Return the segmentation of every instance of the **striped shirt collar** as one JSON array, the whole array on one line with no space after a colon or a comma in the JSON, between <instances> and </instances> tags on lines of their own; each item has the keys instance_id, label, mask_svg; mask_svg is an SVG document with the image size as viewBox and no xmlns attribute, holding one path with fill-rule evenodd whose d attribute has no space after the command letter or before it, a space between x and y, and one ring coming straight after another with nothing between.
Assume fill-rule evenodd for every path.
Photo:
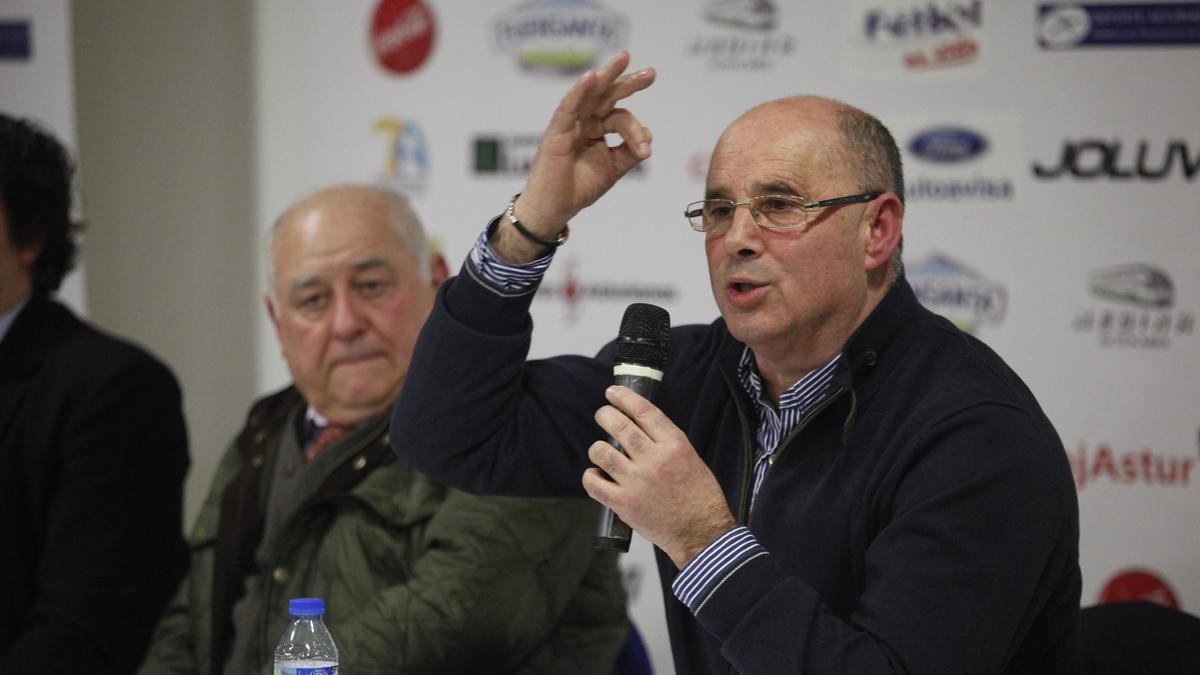
<instances>
[{"instance_id":1,"label":"striped shirt collar","mask_svg":"<svg viewBox=\"0 0 1200 675\"><path fill-rule=\"evenodd\" d=\"M842 356L839 351L829 362L807 374L784 391L780 398L779 413L796 412L801 413L797 419L808 413L827 396L831 389ZM749 347L744 347L738 367L738 377L745 392L758 407L765 406L773 409L773 405L766 393L752 352Z\"/></svg>"}]
</instances>

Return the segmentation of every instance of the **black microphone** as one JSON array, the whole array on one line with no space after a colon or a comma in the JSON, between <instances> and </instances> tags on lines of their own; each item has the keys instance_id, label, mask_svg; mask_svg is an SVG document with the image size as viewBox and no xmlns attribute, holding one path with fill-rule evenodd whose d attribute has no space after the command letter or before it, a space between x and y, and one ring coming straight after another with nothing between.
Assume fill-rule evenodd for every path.
<instances>
[{"instance_id":1,"label":"black microphone","mask_svg":"<svg viewBox=\"0 0 1200 675\"><path fill-rule=\"evenodd\" d=\"M622 320L616 346L613 370L614 384L627 387L652 402L662 377L670 342L670 321L668 312L658 306L642 303L633 303L627 307ZM609 507L603 507L595 544L596 548L625 552L629 550L632 530ZM610 436L605 440L624 454L627 454L617 441Z\"/></svg>"}]
</instances>

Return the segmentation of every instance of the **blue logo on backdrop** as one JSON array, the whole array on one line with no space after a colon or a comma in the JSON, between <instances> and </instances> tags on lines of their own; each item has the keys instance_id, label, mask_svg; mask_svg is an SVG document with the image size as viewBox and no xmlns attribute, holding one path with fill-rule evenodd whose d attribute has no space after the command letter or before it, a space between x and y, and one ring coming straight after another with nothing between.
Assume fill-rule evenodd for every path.
<instances>
[{"instance_id":1,"label":"blue logo on backdrop","mask_svg":"<svg viewBox=\"0 0 1200 675\"><path fill-rule=\"evenodd\" d=\"M989 150L989 142L984 135L964 127L948 125L933 127L918 133L906 145L914 159L932 167L926 174L915 170L907 181L906 195L909 200L952 201L979 200L992 201L1011 200L1014 193L1013 181L1006 177L987 176L979 173L964 176L960 166L967 166L981 158Z\"/></svg>"},{"instance_id":2,"label":"blue logo on backdrop","mask_svg":"<svg viewBox=\"0 0 1200 675\"><path fill-rule=\"evenodd\" d=\"M910 141L909 148L912 153L919 158L938 163L958 163L977 157L987 149L987 140L982 136L967 129L956 127L936 127L919 134Z\"/></svg>"},{"instance_id":3,"label":"blue logo on backdrop","mask_svg":"<svg viewBox=\"0 0 1200 675\"><path fill-rule=\"evenodd\" d=\"M1183 3L1094 4L1052 3L1038 5L1038 43L1043 49L1064 50L1082 47L1177 46L1200 46L1200 3Z\"/></svg>"},{"instance_id":4,"label":"blue logo on backdrop","mask_svg":"<svg viewBox=\"0 0 1200 675\"><path fill-rule=\"evenodd\" d=\"M0 21L0 60L29 60L32 53L30 20L10 21Z\"/></svg>"},{"instance_id":5,"label":"blue logo on backdrop","mask_svg":"<svg viewBox=\"0 0 1200 675\"><path fill-rule=\"evenodd\" d=\"M905 264L905 274L921 304L932 311L941 314L967 332L974 333L980 324L998 324L1003 321L1007 307L1007 291L1001 284L986 279L963 264L942 254L935 254L912 264Z\"/></svg>"}]
</instances>

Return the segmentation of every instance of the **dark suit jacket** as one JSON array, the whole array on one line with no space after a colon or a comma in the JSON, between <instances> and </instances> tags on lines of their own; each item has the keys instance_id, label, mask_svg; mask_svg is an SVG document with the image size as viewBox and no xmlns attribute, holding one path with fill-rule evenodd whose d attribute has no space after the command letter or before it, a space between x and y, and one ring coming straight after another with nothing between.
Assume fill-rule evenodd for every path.
<instances>
[{"instance_id":1,"label":"dark suit jacket","mask_svg":"<svg viewBox=\"0 0 1200 675\"><path fill-rule=\"evenodd\" d=\"M0 582L3 586L0 615L0 671L15 673L130 673L140 663L156 618L184 574L188 558L181 528L182 488L189 462L179 386L165 366L137 347L95 331L58 303L34 296L17 317L0 344Z\"/></svg>"}]
</instances>

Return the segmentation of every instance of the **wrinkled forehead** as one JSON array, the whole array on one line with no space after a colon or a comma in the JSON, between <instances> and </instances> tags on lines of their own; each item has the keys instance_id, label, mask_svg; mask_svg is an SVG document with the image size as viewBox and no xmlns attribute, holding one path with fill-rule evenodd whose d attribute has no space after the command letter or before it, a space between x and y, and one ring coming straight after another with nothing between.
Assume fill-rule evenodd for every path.
<instances>
[{"instance_id":1,"label":"wrinkled forehead","mask_svg":"<svg viewBox=\"0 0 1200 675\"><path fill-rule=\"evenodd\" d=\"M402 238L388 220L386 211L350 204L332 208L317 207L292 213L278 223L274 238L273 259L277 284L293 284L297 278L336 274L348 274L375 267L399 268L411 262Z\"/></svg>"},{"instance_id":2,"label":"wrinkled forehead","mask_svg":"<svg viewBox=\"0 0 1200 675\"><path fill-rule=\"evenodd\" d=\"M707 197L728 198L780 192L812 196L829 184L841 182L846 173L836 117L824 109L810 110L810 105L777 103L771 106L761 106L745 114L728 127L717 142L710 161L706 187Z\"/></svg>"}]
</instances>

